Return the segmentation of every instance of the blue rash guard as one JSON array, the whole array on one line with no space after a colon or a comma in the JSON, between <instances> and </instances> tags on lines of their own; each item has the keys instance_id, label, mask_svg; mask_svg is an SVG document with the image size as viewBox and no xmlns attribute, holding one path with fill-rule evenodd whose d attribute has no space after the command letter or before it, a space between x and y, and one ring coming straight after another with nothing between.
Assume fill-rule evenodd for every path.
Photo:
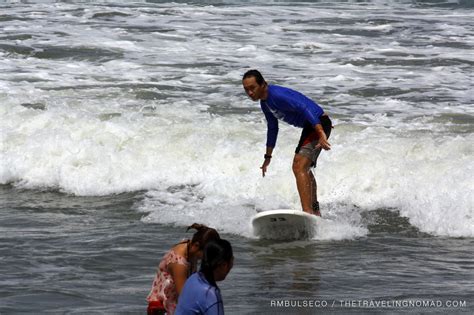
<instances>
[{"instance_id":1,"label":"blue rash guard","mask_svg":"<svg viewBox=\"0 0 474 315\"><path fill-rule=\"evenodd\" d=\"M175 312L176 315L206 314L207 315L224 315L223 303L219 288L212 286L201 272L196 272L187 279L179 297L177 306Z\"/></svg>"},{"instance_id":2,"label":"blue rash guard","mask_svg":"<svg viewBox=\"0 0 474 315\"><path fill-rule=\"evenodd\" d=\"M275 85L268 85L268 96L266 100L261 100L260 102L261 108L266 117L268 130L267 131L267 141L266 146L275 148L278 132L278 119L281 119L291 125L302 128L309 123L312 127L320 123L320 118L324 111L319 105L301 93L291 89Z\"/></svg>"}]
</instances>

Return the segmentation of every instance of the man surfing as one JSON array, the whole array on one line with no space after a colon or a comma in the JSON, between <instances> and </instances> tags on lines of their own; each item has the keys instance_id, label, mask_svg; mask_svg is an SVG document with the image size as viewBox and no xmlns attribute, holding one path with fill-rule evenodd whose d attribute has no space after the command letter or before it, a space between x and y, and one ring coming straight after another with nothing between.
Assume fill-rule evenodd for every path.
<instances>
[{"instance_id":1,"label":"man surfing","mask_svg":"<svg viewBox=\"0 0 474 315\"><path fill-rule=\"evenodd\" d=\"M319 105L301 93L291 89L275 85L269 85L258 70L249 70L243 75L242 82L245 92L254 101L260 100L260 105L267 121L267 134L266 151L261 169L264 177L271 160L273 150L276 144L278 133L278 119L297 127L303 128L299 142L296 149L292 167L295 177L303 211L313 215L321 216L317 195L317 187L315 178L310 167L315 167L319 155L322 149L327 150L331 149L328 139L331 133L332 123L328 116Z\"/></svg>"}]
</instances>

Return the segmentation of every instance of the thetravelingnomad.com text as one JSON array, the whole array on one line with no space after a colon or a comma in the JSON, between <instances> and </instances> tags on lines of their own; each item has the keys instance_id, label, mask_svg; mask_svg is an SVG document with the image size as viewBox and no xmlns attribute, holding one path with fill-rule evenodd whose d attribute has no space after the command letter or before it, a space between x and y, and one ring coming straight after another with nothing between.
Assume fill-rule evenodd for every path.
<instances>
[{"instance_id":1,"label":"thetravelingnomad.com text","mask_svg":"<svg viewBox=\"0 0 474 315\"><path fill-rule=\"evenodd\" d=\"M467 307L467 302L463 300L422 300L424 299L416 300L363 300L365 299L357 300L320 300L307 299L303 300L270 300L270 307L285 308L337 308L335 307L344 308L463 308Z\"/></svg>"}]
</instances>

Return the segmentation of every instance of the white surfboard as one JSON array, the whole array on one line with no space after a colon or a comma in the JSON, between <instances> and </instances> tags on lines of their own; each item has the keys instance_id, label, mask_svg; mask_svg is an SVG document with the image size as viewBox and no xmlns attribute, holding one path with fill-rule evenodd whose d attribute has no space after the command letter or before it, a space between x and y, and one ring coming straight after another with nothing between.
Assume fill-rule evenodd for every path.
<instances>
[{"instance_id":1,"label":"white surfboard","mask_svg":"<svg viewBox=\"0 0 474 315\"><path fill-rule=\"evenodd\" d=\"M291 240L300 239L309 239L315 237L316 225L320 217L296 210L281 209L279 210L272 210L259 213L252 218L252 223L254 234L259 237L265 239Z\"/></svg>"}]
</instances>

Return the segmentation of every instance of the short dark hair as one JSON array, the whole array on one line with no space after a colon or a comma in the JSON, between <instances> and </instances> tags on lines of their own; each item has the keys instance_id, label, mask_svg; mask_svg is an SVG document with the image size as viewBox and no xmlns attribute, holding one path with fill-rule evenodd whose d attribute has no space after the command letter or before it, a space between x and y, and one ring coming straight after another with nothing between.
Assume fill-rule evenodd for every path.
<instances>
[{"instance_id":1,"label":"short dark hair","mask_svg":"<svg viewBox=\"0 0 474 315\"><path fill-rule=\"evenodd\" d=\"M254 77L256 80L257 84L261 85L266 83L266 82L262 75L258 70L254 69L250 70L248 70L243 76L242 80L243 80L250 77Z\"/></svg>"}]
</instances>

